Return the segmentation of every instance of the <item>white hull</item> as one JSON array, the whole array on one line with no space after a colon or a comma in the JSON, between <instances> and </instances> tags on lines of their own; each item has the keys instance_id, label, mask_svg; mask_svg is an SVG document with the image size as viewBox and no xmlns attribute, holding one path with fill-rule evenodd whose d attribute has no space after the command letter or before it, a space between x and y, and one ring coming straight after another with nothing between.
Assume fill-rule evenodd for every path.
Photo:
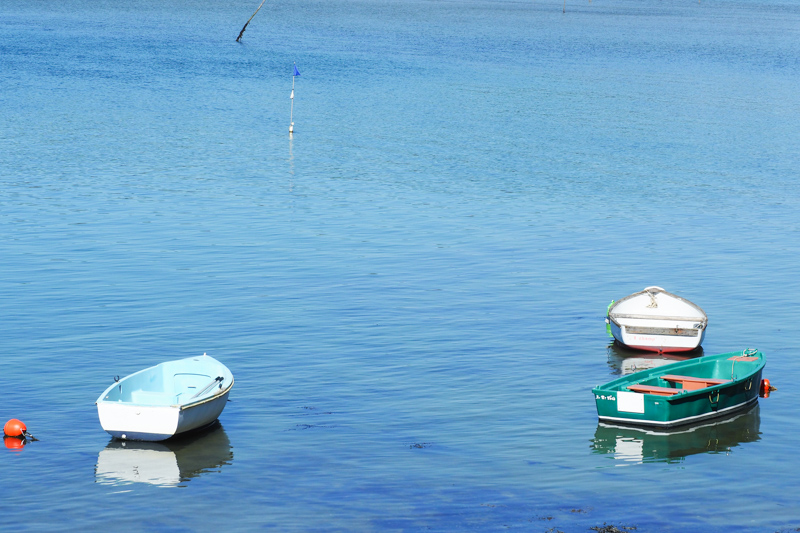
<instances>
[{"instance_id":1,"label":"white hull","mask_svg":"<svg viewBox=\"0 0 800 533\"><path fill-rule=\"evenodd\" d=\"M649 287L644 290L619 300L609 307L607 320L613 337L619 342L632 348L657 352L684 352L693 350L699 347L704 339L707 322L707 317L703 310L691 302L665 291L658 287Z\"/></svg>"},{"instance_id":2,"label":"white hull","mask_svg":"<svg viewBox=\"0 0 800 533\"><path fill-rule=\"evenodd\" d=\"M109 402L101 402L97 404L100 423L104 430L113 436L120 439L152 441L160 441L188 431L207 426L216 420L224 409L230 391L230 387L221 394L202 403L185 406L151 406Z\"/></svg>"}]
</instances>

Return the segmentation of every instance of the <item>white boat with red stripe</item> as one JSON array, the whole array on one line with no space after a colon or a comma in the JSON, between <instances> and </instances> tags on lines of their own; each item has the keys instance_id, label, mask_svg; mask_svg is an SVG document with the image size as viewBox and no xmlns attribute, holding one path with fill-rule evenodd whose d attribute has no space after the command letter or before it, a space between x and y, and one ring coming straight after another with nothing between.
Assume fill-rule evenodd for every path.
<instances>
[{"instance_id":1,"label":"white boat with red stripe","mask_svg":"<svg viewBox=\"0 0 800 533\"><path fill-rule=\"evenodd\" d=\"M610 332L616 341L631 348L662 353L672 353L692 351L700 346L704 338L708 320L706 314L699 306L660 287L652 286L614 302L609 306L606 321L609 326Z\"/></svg>"}]
</instances>

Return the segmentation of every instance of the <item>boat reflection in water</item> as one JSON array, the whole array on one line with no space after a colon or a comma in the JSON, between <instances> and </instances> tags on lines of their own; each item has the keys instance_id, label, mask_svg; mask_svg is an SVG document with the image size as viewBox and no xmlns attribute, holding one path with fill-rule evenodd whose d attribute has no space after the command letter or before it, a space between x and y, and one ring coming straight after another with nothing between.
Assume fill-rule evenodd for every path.
<instances>
[{"instance_id":1,"label":"boat reflection in water","mask_svg":"<svg viewBox=\"0 0 800 533\"><path fill-rule=\"evenodd\" d=\"M111 440L99 454L95 471L96 482L107 484L125 484L139 482L162 486L177 486L203 474L217 470L233 461L233 452L227 435L219 422L215 422L212 427L167 440L158 442Z\"/></svg>"},{"instance_id":2,"label":"boat reflection in water","mask_svg":"<svg viewBox=\"0 0 800 533\"><path fill-rule=\"evenodd\" d=\"M629 348L612 342L607 349L608 363L614 374L619 375L628 375L639 371L651 369L663 365L700 357L703 355L703 348L699 347L692 351L679 354L660 354L653 352L645 352Z\"/></svg>"},{"instance_id":3,"label":"boat reflection in water","mask_svg":"<svg viewBox=\"0 0 800 533\"><path fill-rule=\"evenodd\" d=\"M758 403L749 410L718 419L708 423L688 426L671 430L643 428L599 423L591 447L594 454L608 454L618 461L630 464L662 462L683 462L687 456L704 453L731 453L732 449L743 443L760 441L760 422L759 407Z\"/></svg>"}]
</instances>

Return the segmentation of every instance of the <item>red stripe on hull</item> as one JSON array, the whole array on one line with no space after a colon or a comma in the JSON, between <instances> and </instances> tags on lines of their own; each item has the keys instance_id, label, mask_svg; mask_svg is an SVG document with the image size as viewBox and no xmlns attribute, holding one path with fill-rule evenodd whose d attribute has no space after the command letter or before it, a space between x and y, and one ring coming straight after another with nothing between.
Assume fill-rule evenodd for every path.
<instances>
[{"instance_id":1,"label":"red stripe on hull","mask_svg":"<svg viewBox=\"0 0 800 533\"><path fill-rule=\"evenodd\" d=\"M692 351L698 347L665 347L643 346L626 344L622 343L627 347L639 350L652 352L659 353L678 353Z\"/></svg>"}]
</instances>

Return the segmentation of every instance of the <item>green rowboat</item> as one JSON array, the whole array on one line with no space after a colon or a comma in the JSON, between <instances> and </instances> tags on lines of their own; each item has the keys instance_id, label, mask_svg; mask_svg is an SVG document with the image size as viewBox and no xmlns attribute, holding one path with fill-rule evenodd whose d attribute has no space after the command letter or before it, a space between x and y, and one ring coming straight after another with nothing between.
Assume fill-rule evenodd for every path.
<instances>
[{"instance_id":1,"label":"green rowboat","mask_svg":"<svg viewBox=\"0 0 800 533\"><path fill-rule=\"evenodd\" d=\"M605 422L662 427L674 427L728 414L757 403L765 360L763 353L755 350L706 356L670 364L624 376L593 389L599 418Z\"/></svg>"}]
</instances>

